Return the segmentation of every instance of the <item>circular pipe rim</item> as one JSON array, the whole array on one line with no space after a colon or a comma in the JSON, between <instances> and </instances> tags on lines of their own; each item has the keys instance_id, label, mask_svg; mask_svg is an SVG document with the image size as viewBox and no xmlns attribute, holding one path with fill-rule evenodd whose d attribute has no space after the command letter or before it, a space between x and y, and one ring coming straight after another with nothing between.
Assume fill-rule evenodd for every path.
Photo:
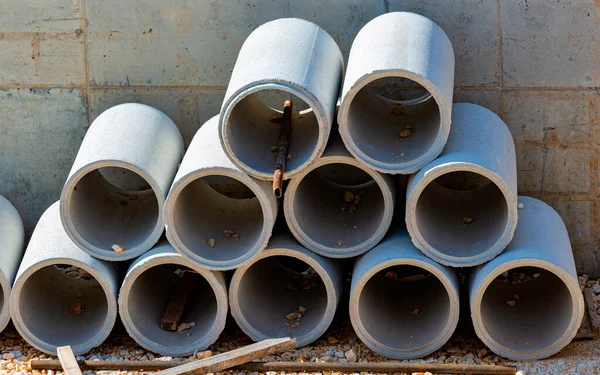
<instances>
[{"instance_id":1,"label":"circular pipe rim","mask_svg":"<svg viewBox=\"0 0 600 375\"><path fill-rule=\"evenodd\" d=\"M66 233L75 244L81 249L98 259L109 261L115 261L130 260L136 258L149 250L157 243L161 236L164 229L162 218L163 205L165 200L164 194L154 179L142 169L131 163L115 159L111 160L103 160L90 163L81 168L71 175L65 184L61 193L60 200L60 218ZM157 200L158 207L156 223L152 232L142 243L131 249L127 249L120 253L100 248L90 243L80 235L76 229L70 214L70 198L75 186L84 176L93 171L106 167L116 167L126 169L137 174L141 177L150 185Z\"/></svg>"},{"instance_id":2,"label":"circular pipe rim","mask_svg":"<svg viewBox=\"0 0 600 375\"><path fill-rule=\"evenodd\" d=\"M214 293L217 306L216 318L210 330L204 337L209 339L203 340L203 347L208 347L218 340L220 334L223 330L225 326L228 308L227 303L227 292L216 279L210 270L208 270L189 260L179 255L171 254L163 254L159 253L146 258L144 262L139 264L128 272L119 291L118 304L119 314L128 334L141 346L147 350L169 356L183 356L193 354L200 347L198 342L192 343L188 351L174 351L172 345L164 345L149 339L139 331L135 325L130 323L132 320L128 310L129 300L124 297L124 290L130 291L135 281L146 271L152 268L163 265L178 265L192 269L207 281L211 287ZM225 300L225 303L219 303L219 296Z\"/></svg>"},{"instance_id":3,"label":"circular pipe rim","mask_svg":"<svg viewBox=\"0 0 600 375\"><path fill-rule=\"evenodd\" d=\"M234 92L223 105L219 121L219 138L224 151L229 159L244 172L253 177L262 180L272 180L274 175L257 171L241 161L235 154L231 148L229 142L226 142L227 136L229 118L236 105L250 95L263 90L277 90L286 92L296 96L303 100L312 110L315 114L319 131L318 139L313 151L306 161L295 169L291 171L284 171L283 179L290 179L296 176L304 169L313 163L321 156L327 143L331 129L331 124L327 123L327 114L318 99L304 88L291 82L271 81L265 80L246 85Z\"/></svg>"},{"instance_id":4,"label":"circular pipe rim","mask_svg":"<svg viewBox=\"0 0 600 375\"><path fill-rule=\"evenodd\" d=\"M353 85L342 99L338 112L338 116L339 132L344 143L349 152L357 159L368 166L382 173L401 174L411 174L417 172L427 164L432 161L440 155L448 138L451 125L451 104L449 106L440 90L424 76L402 69L394 69L392 70L377 70L363 75L355 81ZM382 78L389 78L391 77L398 77L410 79L425 88L437 104L440 115L440 128L433 144L428 150L419 157L404 163L387 163L372 158L362 151L351 136L348 127L348 115L349 109L356 95L370 83Z\"/></svg>"},{"instance_id":5,"label":"circular pipe rim","mask_svg":"<svg viewBox=\"0 0 600 375\"><path fill-rule=\"evenodd\" d=\"M229 293L229 301L232 315L240 329L254 341L259 341L271 338L255 329L248 321L243 313L238 301L235 297L239 295L239 286L243 277L250 267L262 260L270 257L283 256L292 257L300 260L306 263L316 271L323 282L325 286L327 294L327 306L322 318L317 327L307 334L297 337L297 347L301 347L310 344L320 337L326 331L333 321L337 308L338 298L333 280L323 266L316 260L300 251L289 248L273 248L262 254L249 263L237 269L234 273L230 282Z\"/></svg>"},{"instance_id":6,"label":"circular pipe rim","mask_svg":"<svg viewBox=\"0 0 600 375\"><path fill-rule=\"evenodd\" d=\"M165 203L163 212L167 238L178 253L210 270L228 270L237 268L249 262L258 255L268 244L275 220L269 208L270 204L264 192L251 178L241 171L227 168L217 167L213 167L192 172L178 179L173 185ZM241 256L237 258L225 261L219 261L213 260L200 256L189 249L183 242L177 232L169 229L174 227L172 212L176 201L173 197L175 193L179 194L192 182L208 176L225 176L233 179L245 185L255 196L258 199L261 206L263 218L263 227L260 234L261 241L256 242L252 249Z\"/></svg>"},{"instance_id":7,"label":"circular pipe rim","mask_svg":"<svg viewBox=\"0 0 600 375\"><path fill-rule=\"evenodd\" d=\"M4 272L0 269L0 286L2 290L3 296L3 304L2 309L0 312L0 332L2 332L7 326L11 318L10 315L10 298L12 290L10 282L7 278Z\"/></svg>"},{"instance_id":8,"label":"circular pipe rim","mask_svg":"<svg viewBox=\"0 0 600 375\"><path fill-rule=\"evenodd\" d=\"M459 267L469 267L479 265L492 259L501 253L513 238L518 219L517 208L517 197L503 178L496 173L477 164L469 162L452 162L439 165L427 170L407 196L405 223L414 245L430 258L446 266ZM428 244L422 235L416 222L416 207L421 194L429 184L439 177L452 172L472 172L487 178L498 187L504 196L507 207L507 224L502 234L488 250L469 257L456 257L438 251Z\"/></svg>"},{"instance_id":9,"label":"circular pipe rim","mask_svg":"<svg viewBox=\"0 0 600 375\"><path fill-rule=\"evenodd\" d=\"M387 357L397 359L410 359L419 358L434 352L443 346L451 337L457 326L460 313L460 307L458 291L453 286L452 282L439 268L424 260L405 258L387 260L378 264L371 268L363 274L353 287L350 294L349 306L351 323L357 335L365 345L366 345L372 350ZM398 350L386 345L381 344L371 336L361 322L359 308L359 298L365 286L375 274L389 267L403 265L414 266L426 270L436 277L440 281L447 291L449 299L449 315L444 329L437 338L428 345L421 346L410 351L402 350Z\"/></svg>"},{"instance_id":10,"label":"circular pipe rim","mask_svg":"<svg viewBox=\"0 0 600 375\"><path fill-rule=\"evenodd\" d=\"M533 360L546 358L557 353L573 340L576 335L584 314L585 307L581 308L584 304L582 299L581 290L578 283L574 282L572 276L566 271L547 261L535 258L522 258L502 263L497 267L491 269L478 285L470 302L472 322L477 335L486 346L490 348L493 352L504 357L519 361L526 360ZM529 352L524 355L522 351L513 350L496 342L486 330L481 318L481 314L473 313L481 311L481 302L484 295L490 284L499 276L511 269L528 266L540 268L552 273L563 281L570 293L574 312L566 331L571 333L568 335L562 335L554 344L533 352ZM582 301L579 304L577 300Z\"/></svg>"},{"instance_id":11,"label":"circular pipe rim","mask_svg":"<svg viewBox=\"0 0 600 375\"><path fill-rule=\"evenodd\" d=\"M17 309L18 301L22 288L28 279L35 273L46 267L62 264L78 267L91 274L94 278L101 286L105 294L107 301L107 316L104 323L96 335L84 343L72 346L72 350L75 355L81 355L86 353L103 343L109 335L116 321L118 311L117 298L109 284L105 279L101 272L85 263L71 258L61 257L57 258L46 259L36 263L27 268L15 281L12 294L10 300L10 307L11 317L15 327L20 335L31 345L42 352L55 356L57 355L56 346L47 343L37 338L27 327L23 322Z\"/></svg>"},{"instance_id":12,"label":"circular pipe rim","mask_svg":"<svg viewBox=\"0 0 600 375\"><path fill-rule=\"evenodd\" d=\"M306 248L320 255L331 258L347 258L360 255L368 251L378 244L386 234L391 224L394 208L394 201L393 203L394 192L390 189L382 175L365 166L356 159L350 156L326 156L321 158L311 166L302 171L302 175L290 180L284 196L284 210L286 223L294 237ZM382 193L384 204L384 211L382 217L381 224L372 236L360 244L347 248L332 247L321 245L308 236L301 227L293 213L295 196L298 187L304 178L311 172L322 166L330 164L346 164L357 168L368 174L378 185Z\"/></svg>"}]
</instances>

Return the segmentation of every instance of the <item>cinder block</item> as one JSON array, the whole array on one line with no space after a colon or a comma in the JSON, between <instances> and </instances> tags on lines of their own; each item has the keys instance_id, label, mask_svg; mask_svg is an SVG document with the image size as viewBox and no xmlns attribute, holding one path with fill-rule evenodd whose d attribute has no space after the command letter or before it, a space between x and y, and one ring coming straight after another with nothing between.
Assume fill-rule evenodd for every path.
<instances>
[{"instance_id":1,"label":"cinder block","mask_svg":"<svg viewBox=\"0 0 600 375\"><path fill-rule=\"evenodd\" d=\"M525 1L501 0L502 53L504 86L523 86L596 87L600 85L600 72L598 65L600 28L598 2L593 0L566 1L554 0L529 0Z\"/></svg>"},{"instance_id":2,"label":"cinder block","mask_svg":"<svg viewBox=\"0 0 600 375\"><path fill-rule=\"evenodd\" d=\"M87 108L84 93L76 89L10 89L0 91L0 168L0 193L13 203L23 219L28 236L42 213L59 198L61 190L83 138L87 121Z\"/></svg>"},{"instance_id":3,"label":"cinder block","mask_svg":"<svg viewBox=\"0 0 600 375\"><path fill-rule=\"evenodd\" d=\"M361 0L335 0L331 1L313 0L305 0L301 1L289 1L289 16L304 19L315 23L327 31L334 39L338 44L344 56L344 61L347 62L350 49L355 36L366 23L385 12L385 7L382 6L383 2L374 0L367 1Z\"/></svg>"},{"instance_id":4,"label":"cinder block","mask_svg":"<svg viewBox=\"0 0 600 375\"><path fill-rule=\"evenodd\" d=\"M544 153L541 148L531 149L526 149L521 144L517 143L515 144L517 160L517 181L519 194L531 195L541 192L544 161Z\"/></svg>"},{"instance_id":5,"label":"cinder block","mask_svg":"<svg viewBox=\"0 0 600 375\"><path fill-rule=\"evenodd\" d=\"M503 110L502 117L511 131L516 142L524 142L541 145L545 142L550 147L564 147L570 145L580 148L585 146L596 147L600 125L600 117L595 114L600 103L600 98L597 92L571 91L527 91L511 92L504 92L503 99Z\"/></svg>"},{"instance_id":6,"label":"cinder block","mask_svg":"<svg viewBox=\"0 0 600 375\"><path fill-rule=\"evenodd\" d=\"M96 0L86 2L88 25L88 63L91 85L118 85L219 86L226 86L239 50L244 40L256 27L270 20L288 16L288 2L267 0L231 1L208 0L197 2L182 0L161 0L133 1L112 0L100 1Z\"/></svg>"},{"instance_id":7,"label":"cinder block","mask_svg":"<svg viewBox=\"0 0 600 375\"><path fill-rule=\"evenodd\" d=\"M80 0L57 0L39 1L3 0L0 5L2 20L0 24L0 66L2 70L0 77L0 84L35 84L80 85L85 82L84 43Z\"/></svg>"},{"instance_id":8,"label":"cinder block","mask_svg":"<svg viewBox=\"0 0 600 375\"><path fill-rule=\"evenodd\" d=\"M431 19L443 28L453 44L456 63L455 86L494 86L499 83L498 46L497 5L496 1L456 0L387 0L389 4L389 11L411 11L427 17Z\"/></svg>"},{"instance_id":9,"label":"cinder block","mask_svg":"<svg viewBox=\"0 0 600 375\"><path fill-rule=\"evenodd\" d=\"M500 115L500 93L499 89L487 90L465 89L455 88L453 98L454 103L462 103L466 102L480 105L490 110L499 115Z\"/></svg>"},{"instance_id":10,"label":"cinder block","mask_svg":"<svg viewBox=\"0 0 600 375\"><path fill-rule=\"evenodd\" d=\"M591 173L594 165L597 165L597 151L576 149L557 149L555 150L549 150L545 156L543 185L541 189L546 193L587 194L591 193Z\"/></svg>"},{"instance_id":11,"label":"cinder block","mask_svg":"<svg viewBox=\"0 0 600 375\"><path fill-rule=\"evenodd\" d=\"M570 239L572 243L588 243L594 240L595 235L592 231L593 215L593 203L589 201L567 201L556 198L548 198L543 199L558 212L565 223L568 230Z\"/></svg>"},{"instance_id":12,"label":"cinder block","mask_svg":"<svg viewBox=\"0 0 600 375\"><path fill-rule=\"evenodd\" d=\"M153 88L127 89L92 89L90 93L90 121L94 120L98 115L109 108L118 104L132 102L147 104L164 112L177 126L182 134L186 149L198 129L209 119L218 114L225 94L225 90L179 89L161 89Z\"/></svg>"}]
</instances>

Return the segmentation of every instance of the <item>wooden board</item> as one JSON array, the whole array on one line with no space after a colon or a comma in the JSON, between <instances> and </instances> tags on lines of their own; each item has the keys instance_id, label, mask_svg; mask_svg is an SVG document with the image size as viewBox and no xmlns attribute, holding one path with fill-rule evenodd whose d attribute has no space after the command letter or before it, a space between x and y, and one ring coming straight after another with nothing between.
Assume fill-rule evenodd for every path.
<instances>
[{"instance_id":1,"label":"wooden board","mask_svg":"<svg viewBox=\"0 0 600 375\"><path fill-rule=\"evenodd\" d=\"M61 365L66 375L82 375L80 368L70 346L63 346L57 348L57 354Z\"/></svg>"},{"instance_id":2,"label":"wooden board","mask_svg":"<svg viewBox=\"0 0 600 375\"><path fill-rule=\"evenodd\" d=\"M176 331L181 321L187 301L193 290L198 279L198 275L193 272L184 272L171 299L171 300L164 313L160 321L161 330Z\"/></svg>"}]
</instances>

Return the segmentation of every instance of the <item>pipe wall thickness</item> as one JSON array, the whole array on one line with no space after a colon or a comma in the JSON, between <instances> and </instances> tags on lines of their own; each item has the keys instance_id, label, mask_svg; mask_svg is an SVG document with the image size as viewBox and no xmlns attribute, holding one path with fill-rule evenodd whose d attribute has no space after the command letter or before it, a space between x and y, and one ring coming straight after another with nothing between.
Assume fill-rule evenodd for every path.
<instances>
[{"instance_id":1,"label":"pipe wall thickness","mask_svg":"<svg viewBox=\"0 0 600 375\"><path fill-rule=\"evenodd\" d=\"M0 195L0 294L0 332L4 330L10 320L9 303L12 287L17 271L23 255L24 239L24 227L19 214L13 205L4 197Z\"/></svg>"},{"instance_id":2,"label":"pipe wall thickness","mask_svg":"<svg viewBox=\"0 0 600 375\"><path fill-rule=\"evenodd\" d=\"M342 138L350 153L363 163L381 172L396 174L408 174L416 172L439 155L445 144L450 130L454 79L454 54L451 43L442 29L428 18L409 12L392 12L380 16L367 23L358 33L351 47L338 116Z\"/></svg>"},{"instance_id":3,"label":"pipe wall thickness","mask_svg":"<svg viewBox=\"0 0 600 375\"><path fill-rule=\"evenodd\" d=\"M295 178L290 181L284 196L284 209L286 221L291 232L299 242L310 250L327 257L338 258L347 258L363 254L379 243L389 229L394 212L395 190L393 178L366 167L350 155L337 135L332 135L324 154L317 162L305 169Z\"/></svg>"},{"instance_id":4,"label":"pipe wall thickness","mask_svg":"<svg viewBox=\"0 0 600 375\"><path fill-rule=\"evenodd\" d=\"M278 235L271 240L267 249L257 258L250 263L236 270L231 281L229 296L232 314L240 328L255 341L284 336L290 332L296 337L299 347L309 344L317 339L325 332L332 322L343 288L343 274L341 268L334 260L325 258L313 253L302 246L289 235ZM301 317L288 315L297 312L300 306L307 309Z\"/></svg>"},{"instance_id":5,"label":"pipe wall thickness","mask_svg":"<svg viewBox=\"0 0 600 375\"><path fill-rule=\"evenodd\" d=\"M16 276L10 301L10 313L15 326L20 335L31 345L41 351L51 355L57 356L57 347L70 345L75 355L84 354L101 344L108 336L115 322L117 315L117 294L120 278L115 264L94 258L80 249L73 243L65 232L60 221L59 204L57 201L46 210L35 228ZM72 268L73 266L86 272L82 272Z\"/></svg>"},{"instance_id":6,"label":"pipe wall thickness","mask_svg":"<svg viewBox=\"0 0 600 375\"><path fill-rule=\"evenodd\" d=\"M129 267L119 293L119 313L129 335L140 345L150 351L167 356L183 356L192 354L197 350L204 350L216 341L224 328L227 316L228 307L225 274L221 272L208 270L177 253L173 247L165 241L160 243L154 248L137 259ZM190 329L179 331L167 331L160 328L160 320L181 278L182 272L193 272L199 275L191 295L186 302L181 322L193 325Z\"/></svg>"},{"instance_id":7,"label":"pipe wall thickness","mask_svg":"<svg viewBox=\"0 0 600 375\"><path fill-rule=\"evenodd\" d=\"M512 136L506 125L497 115L485 108L474 104L461 103L453 105L452 128L445 148L440 157L430 163L409 179L406 202L406 225L414 244L428 256L442 264L458 267L474 266L488 261L499 254L510 242L517 224L517 177L515 149Z\"/></svg>"},{"instance_id":8,"label":"pipe wall thickness","mask_svg":"<svg viewBox=\"0 0 600 375\"><path fill-rule=\"evenodd\" d=\"M566 227L557 212L545 203L536 199L522 196L518 198L524 207L519 212L519 222L513 240L503 253L489 262L474 269L469 282L471 314L476 333L486 346L498 355L515 360L535 360L548 357L560 351L575 337L582 320L585 307L578 281L574 259Z\"/></svg>"},{"instance_id":9,"label":"pipe wall thickness","mask_svg":"<svg viewBox=\"0 0 600 375\"><path fill-rule=\"evenodd\" d=\"M288 153L292 158L286 162L284 178L291 178L313 162L323 153L331 130L343 73L343 56L333 38L317 25L301 19L285 18L265 23L252 32L243 44L234 67L221 110L219 124L220 139L227 156L246 173L258 179L272 180L276 154L270 148L278 145L281 129L280 121L284 100L292 99L294 106L291 131L291 141Z\"/></svg>"},{"instance_id":10,"label":"pipe wall thickness","mask_svg":"<svg viewBox=\"0 0 600 375\"><path fill-rule=\"evenodd\" d=\"M437 350L449 340L457 325L459 316L459 282L454 269L436 263L414 247L407 233L391 233L383 242L357 260L354 267L350 296L350 318L357 336L372 350L386 357L398 359L420 358Z\"/></svg>"},{"instance_id":11,"label":"pipe wall thickness","mask_svg":"<svg viewBox=\"0 0 600 375\"><path fill-rule=\"evenodd\" d=\"M234 165L224 153L218 138L218 116L215 116L201 127L193 139L184 157L167 198L164 211L167 237L179 253L207 268L224 270L236 268L249 261L267 246L278 211L278 202L271 190L271 184L250 177Z\"/></svg>"},{"instance_id":12,"label":"pipe wall thickness","mask_svg":"<svg viewBox=\"0 0 600 375\"><path fill-rule=\"evenodd\" d=\"M150 249L159 239L163 231L162 211L164 202L178 165L183 155L183 140L176 126L164 113L150 106L134 103L116 105L102 113L91 125L83 141L62 192L60 201L61 219L69 237L81 248L97 258L117 261L135 258Z\"/></svg>"}]
</instances>

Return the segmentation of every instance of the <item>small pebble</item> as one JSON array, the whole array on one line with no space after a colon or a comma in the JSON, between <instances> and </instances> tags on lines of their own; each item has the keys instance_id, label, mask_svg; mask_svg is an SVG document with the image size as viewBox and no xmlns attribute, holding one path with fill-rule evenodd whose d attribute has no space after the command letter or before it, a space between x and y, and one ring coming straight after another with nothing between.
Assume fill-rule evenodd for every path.
<instances>
[{"instance_id":1,"label":"small pebble","mask_svg":"<svg viewBox=\"0 0 600 375\"><path fill-rule=\"evenodd\" d=\"M343 247L345 245L345 241L343 240L339 240L337 243L337 244L339 247Z\"/></svg>"},{"instance_id":2,"label":"small pebble","mask_svg":"<svg viewBox=\"0 0 600 375\"><path fill-rule=\"evenodd\" d=\"M112 247L112 250L116 252L116 253L120 253L124 251L124 247L118 244L114 244Z\"/></svg>"},{"instance_id":3,"label":"small pebble","mask_svg":"<svg viewBox=\"0 0 600 375\"><path fill-rule=\"evenodd\" d=\"M524 208L524 204L522 203L518 203L517 208L519 209L523 209Z\"/></svg>"},{"instance_id":4,"label":"small pebble","mask_svg":"<svg viewBox=\"0 0 600 375\"><path fill-rule=\"evenodd\" d=\"M462 224L464 225L468 225L472 223L474 219L470 217L463 217L462 220Z\"/></svg>"},{"instance_id":5,"label":"small pebble","mask_svg":"<svg viewBox=\"0 0 600 375\"><path fill-rule=\"evenodd\" d=\"M512 307L516 306L516 301L512 300L507 300L509 301L505 301L506 305L509 305L507 306Z\"/></svg>"},{"instance_id":6,"label":"small pebble","mask_svg":"<svg viewBox=\"0 0 600 375\"><path fill-rule=\"evenodd\" d=\"M353 202L354 198L354 194L352 192L348 191L344 191L344 196L343 194L344 201L348 203Z\"/></svg>"},{"instance_id":7,"label":"small pebble","mask_svg":"<svg viewBox=\"0 0 600 375\"><path fill-rule=\"evenodd\" d=\"M401 138L406 138L412 135L413 133L412 129L407 129L409 128L401 130L398 134Z\"/></svg>"},{"instance_id":8,"label":"small pebble","mask_svg":"<svg viewBox=\"0 0 600 375\"><path fill-rule=\"evenodd\" d=\"M215 246L215 240L212 238L210 238L207 242L208 246L212 248Z\"/></svg>"},{"instance_id":9,"label":"small pebble","mask_svg":"<svg viewBox=\"0 0 600 375\"><path fill-rule=\"evenodd\" d=\"M330 335L327 339L328 343L332 345L339 343L339 341L335 338L331 336Z\"/></svg>"},{"instance_id":10,"label":"small pebble","mask_svg":"<svg viewBox=\"0 0 600 375\"><path fill-rule=\"evenodd\" d=\"M354 349L347 350L344 354L346 358L349 362L357 362L357 356L353 350Z\"/></svg>"},{"instance_id":11,"label":"small pebble","mask_svg":"<svg viewBox=\"0 0 600 375\"><path fill-rule=\"evenodd\" d=\"M418 308L415 308L412 312L411 314L414 315L418 315L420 311Z\"/></svg>"}]
</instances>

